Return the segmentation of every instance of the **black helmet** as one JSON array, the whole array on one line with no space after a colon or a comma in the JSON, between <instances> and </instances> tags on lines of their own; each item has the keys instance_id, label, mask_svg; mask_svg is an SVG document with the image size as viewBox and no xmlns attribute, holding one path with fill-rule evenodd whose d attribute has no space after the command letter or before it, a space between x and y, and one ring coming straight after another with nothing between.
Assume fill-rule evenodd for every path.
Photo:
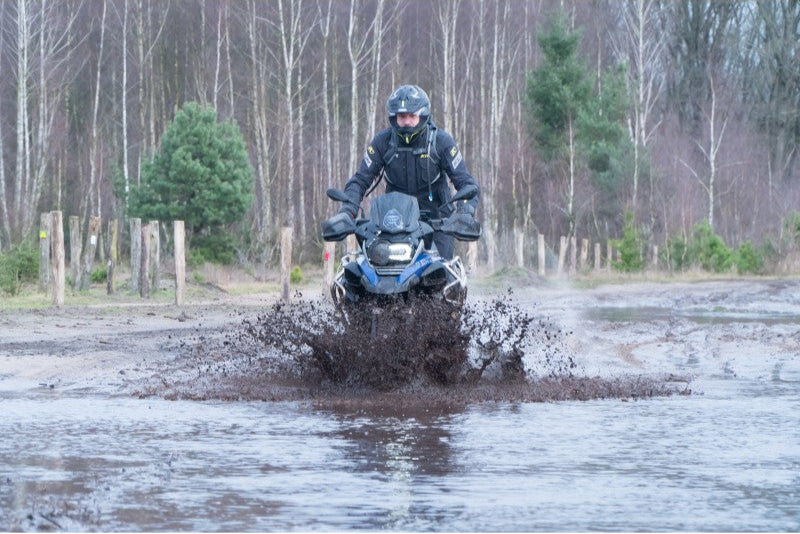
<instances>
[{"instance_id":1,"label":"black helmet","mask_svg":"<svg viewBox=\"0 0 800 534\"><path fill-rule=\"evenodd\" d=\"M386 108L390 123L394 130L405 136L417 133L422 130L427 123L430 116L430 101L426 93L419 86L413 85L402 85L395 90L389 97L386 104ZM420 123L415 127L411 128L407 127L399 128L396 121L396 115L399 113L412 113L420 116Z\"/></svg>"}]
</instances>

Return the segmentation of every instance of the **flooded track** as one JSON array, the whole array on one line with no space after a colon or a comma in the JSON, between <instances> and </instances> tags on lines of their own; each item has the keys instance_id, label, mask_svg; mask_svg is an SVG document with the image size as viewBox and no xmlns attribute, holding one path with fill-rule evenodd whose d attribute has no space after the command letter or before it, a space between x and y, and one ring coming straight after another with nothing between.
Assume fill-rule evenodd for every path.
<instances>
[{"instance_id":1,"label":"flooded track","mask_svg":"<svg viewBox=\"0 0 800 534\"><path fill-rule=\"evenodd\" d=\"M534 347L522 358L534 378L530 384L492 382L443 386L409 383L397 390L369 394L299 387L296 382L272 383L267 390L240 381L252 370L253 354L230 363L214 358L231 345L244 321L257 322L253 312L191 312L179 317L157 312L136 318L103 315L94 318L92 334L80 333L65 316L34 317L29 320L63 325L24 337L28 318L0 316L0 457L0 530L458 530L590 530L797 531L800 525L800 286L797 282L717 282L705 284L626 286L585 291L535 289L515 291L522 308L532 310L562 331L551 357L568 354L577 374L530 393L552 367ZM690 376L691 395L646 395L643 387L670 384L668 376ZM235 385L246 386L234 401ZM595 394L600 383L610 395Z\"/></svg>"}]
</instances>

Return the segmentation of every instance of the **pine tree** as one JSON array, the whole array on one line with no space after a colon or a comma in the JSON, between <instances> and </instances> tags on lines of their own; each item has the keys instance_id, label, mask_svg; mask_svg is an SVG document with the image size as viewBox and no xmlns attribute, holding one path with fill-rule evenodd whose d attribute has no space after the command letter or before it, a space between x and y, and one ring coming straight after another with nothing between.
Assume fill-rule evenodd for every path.
<instances>
[{"instance_id":1,"label":"pine tree","mask_svg":"<svg viewBox=\"0 0 800 534\"><path fill-rule=\"evenodd\" d=\"M160 151L151 160L143 165L141 185L131 191L130 212L132 216L163 221L185 220L188 239L199 238L209 249L210 259L221 259L232 251L229 239L221 239L225 224L240 222L252 203L254 175L240 130L233 121L217 122L216 110L191 102L185 104L175 117L162 138Z\"/></svg>"}]
</instances>

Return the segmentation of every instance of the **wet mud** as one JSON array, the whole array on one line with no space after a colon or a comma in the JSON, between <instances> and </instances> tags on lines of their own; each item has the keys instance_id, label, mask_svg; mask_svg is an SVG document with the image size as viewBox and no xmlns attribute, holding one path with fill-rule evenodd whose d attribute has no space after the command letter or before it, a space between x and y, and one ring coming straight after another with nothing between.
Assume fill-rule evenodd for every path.
<instances>
[{"instance_id":1,"label":"wet mud","mask_svg":"<svg viewBox=\"0 0 800 534\"><path fill-rule=\"evenodd\" d=\"M444 406L488 402L538 402L611 398L634 399L691 393L688 376L629 374L607 377L587 375L574 357L570 339L575 335L547 317L538 316L516 302L512 292L497 297L470 301L460 309L440 300L418 299L411 303L383 303L376 305L335 308L328 300L296 298L290 303L275 303L263 314L241 314L240 323L218 336L202 335L181 340L180 356L133 393L142 397L154 396L170 399L253 401L312 400L329 405L354 406L373 405L412 406L422 404Z\"/></svg>"}]
</instances>

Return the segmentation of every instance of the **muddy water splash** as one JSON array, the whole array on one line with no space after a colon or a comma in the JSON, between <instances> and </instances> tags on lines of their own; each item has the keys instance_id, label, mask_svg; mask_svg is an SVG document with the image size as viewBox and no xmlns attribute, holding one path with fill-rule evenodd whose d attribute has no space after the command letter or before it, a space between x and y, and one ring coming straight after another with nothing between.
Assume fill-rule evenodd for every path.
<instances>
[{"instance_id":1,"label":"muddy water splash","mask_svg":"<svg viewBox=\"0 0 800 534\"><path fill-rule=\"evenodd\" d=\"M567 345L572 333L518 306L510 292L503 297L471 302L459 310L439 300L417 299L411 304L334 308L328 301L296 299L291 303L278 303L257 317L243 317L240 327L219 338L206 337L184 341L180 367L161 375L158 381L138 391L141 396L156 395L171 398L247 400L278 400L323 399L328 403L415 403L462 404L489 401L543 401L606 398L641 398L689 392L686 378L641 376L606 378L584 376Z\"/></svg>"}]
</instances>

